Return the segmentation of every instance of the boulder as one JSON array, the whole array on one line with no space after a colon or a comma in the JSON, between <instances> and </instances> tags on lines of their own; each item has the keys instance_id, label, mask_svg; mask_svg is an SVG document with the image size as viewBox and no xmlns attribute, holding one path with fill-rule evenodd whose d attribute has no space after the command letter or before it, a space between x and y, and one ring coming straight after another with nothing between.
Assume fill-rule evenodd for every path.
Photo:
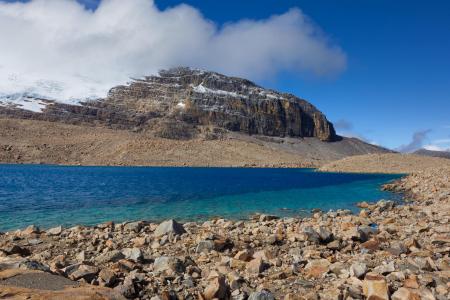
<instances>
[{"instance_id":1,"label":"boulder","mask_svg":"<svg viewBox=\"0 0 450 300\"><path fill-rule=\"evenodd\" d=\"M156 258L153 265L153 270L156 272L165 272L169 271L177 273L181 273L185 271L185 267L182 262L182 261L177 258L173 257L165 256L161 256L157 258Z\"/></svg>"},{"instance_id":2,"label":"boulder","mask_svg":"<svg viewBox=\"0 0 450 300\"><path fill-rule=\"evenodd\" d=\"M183 226L174 220L172 219L163 222L157 227L154 233L156 237L158 237L171 233L175 235L180 235L186 232Z\"/></svg>"},{"instance_id":3,"label":"boulder","mask_svg":"<svg viewBox=\"0 0 450 300\"><path fill-rule=\"evenodd\" d=\"M60 235L61 234L63 230L62 226L56 226L58 227L54 227L47 230L46 233L47 235L52 236Z\"/></svg>"},{"instance_id":4,"label":"boulder","mask_svg":"<svg viewBox=\"0 0 450 300\"><path fill-rule=\"evenodd\" d=\"M309 261L305 267L305 271L307 276L309 277L316 278L320 278L329 271L330 262L328 260L324 259L319 259L315 260Z\"/></svg>"},{"instance_id":5,"label":"boulder","mask_svg":"<svg viewBox=\"0 0 450 300\"><path fill-rule=\"evenodd\" d=\"M363 282L363 292L367 300L389 300L388 286L385 278L381 275L374 273L367 273Z\"/></svg>"},{"instance_id":6,"label":"boulder","mask_svg":"<svg viewBox=\"0 0 450 300\"><path fill-rule=\"evenodd\" d=\"M251 293L248 299L249 300L275 300L275 298L269 291L263 290L262 291L256 292Z\"/></svg>"},{"instance_id":7,"label":"boulder","mask_svg":"<svg viewBox=\"0 0 450 300\"><path fill-rule=\"evenodd\" d=\"M219 276L211 280L206 288L204 292L204 295L206 300L219 299L228 299L230 293L228 284L227 284L224 276L223 275L219 275Z\"/></svg>"},{"instance_id":8,"label":"boulder","mask_svg":"<svg viewBox=\"0 0 450 300\"><path fill-rule=\"evenodd\" d=\"M116 262L126 257L124 255L121 251L117 250L113 250L105 253L101 254L94 259L98 264L103 264L111 262Z\"/></svg>"},{"instance_id":9,"label":"boulder","mask_svg":"<svg viewBox=\"0 0 450 300\"><path fill-rule=\"evenodd\" d=\"M88 282L91 282L96 276L99 272L99 268L98 268L94 266L84 265L84 264L79 266L76 270L69 275L69 278L73 280L79 280L82 278Z\"/></svg>"},{"instance_id":10,"label":"boulder","mask_svg":"<svg viewBox=\"0 0 450 300\"><path fill-rule=\"evenodd\" d=\"M330 230L329 230L325 227L324 226L320 226L318 234L320 239L320 242L323 243L328 243L332 241L333 239L333 235Z\"/></svg>"},{"instance_id":11,"label":"boulder","mask_svg":"<svg viewBox=\"0 0 450 300\"><path fill-rule=\"evenodd\" d=\"M305 235L307 240L314 243L319 243L320 239L320 237L318 233L310 226L308 226L304 228L303 232Z\"/></svg>"},{"instance_id":12,"label":"boulder","mask_svg":"<svg viewBox=\"0 0 450 300\"><path fill-rule=\"evenodd\" d=\"M248 273L254 274L258 274L264 272L264 271L267 267L267 264L260 258L255 258L247 263L246 265L246 269Z\"/></svg>"},{"instance_id":13,"label":"boulder","mask_svg":"<svg viewBox=\"0 0 450 300\"><path fill-rule=\"evenodd\" d=\"M126 248L122 250L122 253L125 257L127 259L134 260L132 261L138 262L142 260L143 259L143 255L140 249L138 248Z\"/></svg>"},{"instance_id":14,"label":"boulder","mask_svg":"<svg viewBox=\"0 0 450 300\"><path fill-rule=\"evenodd\" d=\"M350 275L351 275L358 278L362 278L367 272L367 267L365 263L357 262L355 263L353 263L350 268Z\"/></svg>"},{"instance_id":15,"label":"boulder","mask_svg":"<svg viewBox=\"0 0 450 300\"><path fill-rule=\"evenodd\" d=\"M27 235L40 233L40 231L39 227L38 227L34 225L31 225L29 226L20 232L24 235Z\"/></svg>"},{"instance_id":16,"label":"boulder","mask_svg":"<svg viewBox=\"0 0 450 300\"><path fill-rule=\"evenodd\" d=\"M106 286L112 286L115 282L117 278L115 273L111 270L106 268L100 271L98 275L100 279L104 282Z\"/></svg>"},{"instance_id":17,"label":"boulder","mask_svg":"<svg viewBox=\"0 0 450 300\"><path fill-rule=\"evenodd\" d=\"M392 295L391 299L394 300L421 300L421 299L420 295L415 292L414 292L407 288L401 287Z\"/></svg>"},{"instance_id":18,"label":"boulder","mask_svg":"<svg viewBox=\"0 0 450 300\"><path fill-rule=\"evenodd\" d=\"M142 221L139 221L135 222L130 222L125 224L124 226L124 230L127 231L132 231L136 233L140 232L143 226L144 225Z\"/></svg>"}]
</instances>

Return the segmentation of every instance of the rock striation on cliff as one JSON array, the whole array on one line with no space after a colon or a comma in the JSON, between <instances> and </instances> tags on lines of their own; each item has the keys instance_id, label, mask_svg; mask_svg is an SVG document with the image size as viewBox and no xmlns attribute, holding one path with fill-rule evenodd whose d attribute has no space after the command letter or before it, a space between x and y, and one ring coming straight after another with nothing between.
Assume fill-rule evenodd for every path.
<instances>
[{"instance_id":1,"label":"rock striation on cliff","mask_svg":"<svg viewBox=\"0 0 450 300\"><path fill-rule=\"evenodd\" d=\"M151 113L164 117L172 122L181 122L192 125L215 126L228 130L250 134L283 137L316 137L323 141L332 141L336 139L336 134L332 124L326 119L325 115L308 102L293 95L280 93L262 88L247 80L234 77L229 77L213 72L209 72L187 68L177 68L160 71L159 76L150 76L143 79L137 80L126 86L119 86L111 89L106 101L118 105L125 105L137 113Z\"/></svg>"}]
</instances>

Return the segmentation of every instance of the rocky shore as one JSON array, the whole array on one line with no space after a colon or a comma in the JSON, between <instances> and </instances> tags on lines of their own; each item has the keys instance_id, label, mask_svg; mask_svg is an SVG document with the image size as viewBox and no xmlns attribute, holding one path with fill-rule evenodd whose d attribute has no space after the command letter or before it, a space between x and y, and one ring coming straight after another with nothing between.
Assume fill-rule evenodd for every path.
<instances>
[{"instance_id":1,"label":"rocky shore","mask_svg":"<svg viewBox=\"0 0 450 300\"><path fill-rule=\"evenodd\" d=\"M396 182L386 185L386 189L405 193L407 201L402 205L382 200L377 203L359 203L360 211L356 216L349 211L315 212L308 218L279 218L267 215L257 215L246 221L235 221L216 219L201 223L180 224L173 220L157 224L142 221L118 224L108 223L90 227L78 226L70 228L59 227L43 230L34 226L0 235L0 297L23 299L207 299L312 299L369 299L374 300L433 299L442 300L450 298L450 167L440 167L413 173ZM30 276L41 280L29 280Z\"/></svg>"}]
</instances>

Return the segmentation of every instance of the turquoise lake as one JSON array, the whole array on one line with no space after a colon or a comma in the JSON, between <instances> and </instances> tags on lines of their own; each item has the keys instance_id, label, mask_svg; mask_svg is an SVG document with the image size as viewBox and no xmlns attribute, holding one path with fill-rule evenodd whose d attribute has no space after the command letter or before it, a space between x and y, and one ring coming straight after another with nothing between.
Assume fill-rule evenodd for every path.
<instances>
[{"instance_id":1,"label":"turquoise lake","mask_svg":"<svg viewBox=\"0 0 450 300\"><path fill-rule=\"evenodd\" d=\"M311 169L208 168L134 167L77 167L42 165L0 165L0 231L12 230L34 224L45 228L57 225L69 226L78 224L91 225L107 221L114 221L118 222L136 220L160 221L169 218L174 218L180 221L199 221L214 217L237 219L245 218L256 212L273 214L281 216L294 216L305 215L315 208L319 208L325 211L332 209L347 209L356 210L355 203L362 201L375 201L381 199L399 200L401 196L380 190L381 185L400 177L400 175L370 174L326 173L317 172Z\"/></svg>"}]
</instances>

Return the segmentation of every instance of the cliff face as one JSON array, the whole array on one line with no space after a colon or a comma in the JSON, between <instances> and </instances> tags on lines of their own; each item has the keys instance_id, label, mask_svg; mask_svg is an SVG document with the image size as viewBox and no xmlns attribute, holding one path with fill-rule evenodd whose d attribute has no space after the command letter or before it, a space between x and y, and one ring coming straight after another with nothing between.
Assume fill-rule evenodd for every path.
<instances>
[{"instance_id":1,"label":"cliff face","mask_svg":"<svg viewBox=\"0 0 450 300\"><path fill-rule=\"evenodd\" d=\"M38 101L43 108L41 112L36 112L20 109L16 106L0 107L0 113L15 117L51 121L60 121L73 124L90 123L100 123L114 128L145 132L161 137L176 139L187 139L200 135L214 138L227 130L252 135L261 135L277 137L316 137L323 141L333 141L337 139L333 126L320 111L306 101L289 94L280 93L262 88L247 80L222 75L218 73L182 68L161 71L158 76L152 76L133 80L129 85L112 88L106 98L73 105L38 99L30 99L26 101Z\"/></svg>"},{"instance_id":2,"label":"cliff face","mask_svg":"<svg viewBox=\"0 0 450 300\"><path fill-rule=\"evenodd\" d=\"M181 68L159 72L160 76L147 77L141 80L136 80L128 86L121 86L111 89L106 101L116 106L124 105L140 114L153 113L173 122L181 122L192 125L210 125L229 130L250 134L285 137L316 137L324 141L332 141L337 138L333 126L322 113L309 103L290 94L284 94L262 88L247 80L222 75L217 73Z\"/></svg>"}]
</instances>

